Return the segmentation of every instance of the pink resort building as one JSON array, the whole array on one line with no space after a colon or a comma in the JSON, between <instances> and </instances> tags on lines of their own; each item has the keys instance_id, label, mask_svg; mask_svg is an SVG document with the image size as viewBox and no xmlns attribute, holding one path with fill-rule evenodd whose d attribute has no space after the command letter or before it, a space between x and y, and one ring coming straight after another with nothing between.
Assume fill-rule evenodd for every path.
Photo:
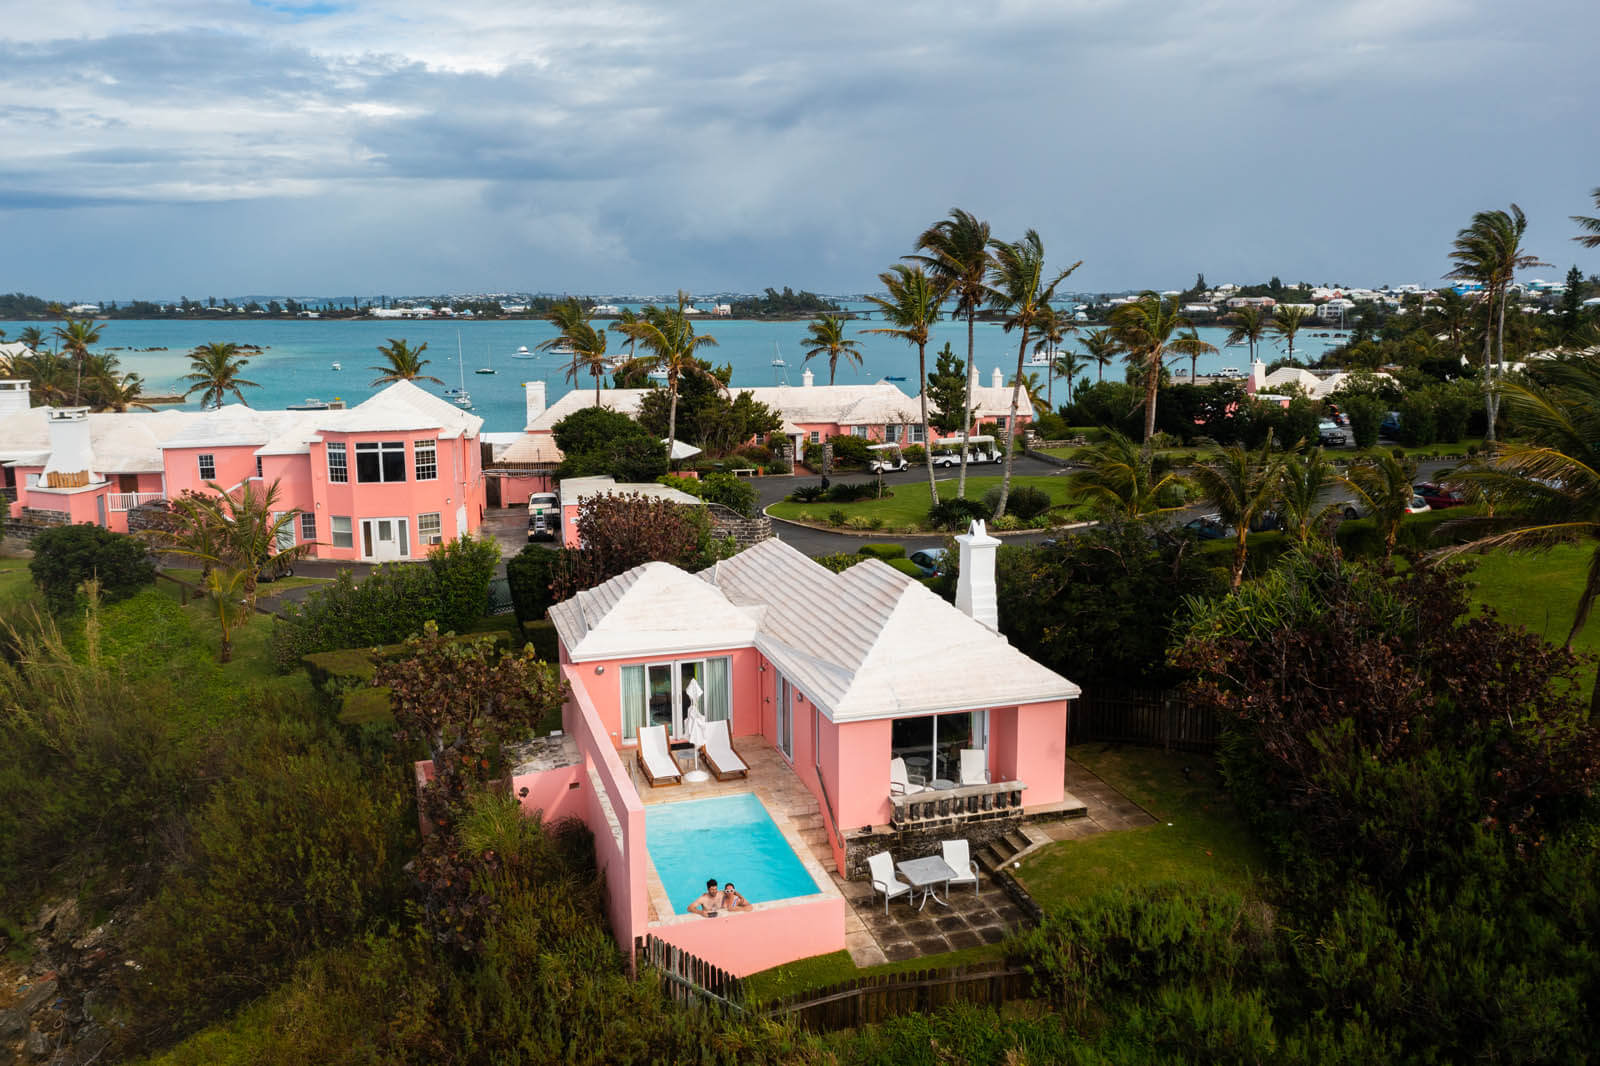
<instances>
[{"instance_id":1,"label":"pink resort building","mask_svg":"<svg viewBox=\"0 0 1600 1066\"><path fill-rule=\"evenodd\" d=\"M374 562L423 557L431 545L478 530L485 505L485 482L479 438L482 420L406 381L396 382L354 408L301 411L266 411L233 404L211 411L91 413L85 408L28 407L27 382L0 381L0 463L11 516L44 525L89 522L126 532L133 509L215 483L230 492L251 483L263 488L277 481L282 511L299 510L292 543L312 543L317 558Z\"/></svg>"},{"instance_id":2,"label":"pink resort building","mask_svg":"<svg viewBox=\"0 0 1600 1066\"><path fill-rule=\"evenodd\" d=\"M1077 804L1063 791L1067 715L1079 687L1015 650L996 630L994 539L977 524L960 541L958 606L952 606L917 581L874 559L835 574L777 539L766 540L697 574L663 563L644 564L550 608L570 697L564 708L564 736L537 740L512 776L526 811L581 818L594 833L615 935L625 951L647 933L740 975L844 947L847 905L832 877L864 878L869 854L888 850L903 859L938 852L942 839L965 838L975 850L1026 820L1058 816ZM737 882L754 909L709 919L685 912L709 876ZM695 762L730 780L709 782Z\"/></svg>"}]
</instances>

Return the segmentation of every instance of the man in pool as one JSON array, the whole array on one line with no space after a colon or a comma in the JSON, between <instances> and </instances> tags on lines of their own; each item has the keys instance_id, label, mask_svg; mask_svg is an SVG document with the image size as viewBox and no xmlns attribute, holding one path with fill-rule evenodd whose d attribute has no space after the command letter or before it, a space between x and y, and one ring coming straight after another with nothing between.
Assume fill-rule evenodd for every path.
<instances>
[{"instance_id":1,"label":"man in pool","mask_svg":"<svg viewBox=\"0 0 1600 1066\"><path fill-rule=\"evenodd\" d=\"M705 917L714 917L722 900L722 896L718 889L718 881L714 878L707 880L705 893L688 906L687 911Z\"/></svg>"},{"instance_id":2,"label":"man in pool","mask_svg":"<svg viewBox=\"0 0 1600 1066\"><path fill-rule=\"evenodd\" d=\"M721 909L727 911L748 911L753 909L752 905L735 888L733 883L729 882L724 885L721 897Z\"/></svg>"}]
</instances>

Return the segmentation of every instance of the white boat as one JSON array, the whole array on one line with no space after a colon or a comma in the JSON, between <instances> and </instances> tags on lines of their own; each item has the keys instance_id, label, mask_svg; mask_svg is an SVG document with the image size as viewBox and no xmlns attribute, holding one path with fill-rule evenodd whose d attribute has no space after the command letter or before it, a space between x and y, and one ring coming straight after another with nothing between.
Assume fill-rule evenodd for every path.
<instances>
[{"instance_id":1,"label":"white boat","mask_svg":"<svg viewBox=\"0 0 1600 1066\"><path fill-rule=\"evenodd\" d=\"M492 358L490 349L486 346L486 366L475 369L475 373L481 375L492 375L497 373L492 367Z\"/></svg>"},{"instance_id":2,"label":"white boat","mask_svg":"<svg viewBox=\"0 0 1600 1066\"><path fill-rule=\"evenodd\" d=\"M296 404L288 404L285 409L292 411L306 411L327 410L331 408L331 404L316 398L307 398L302 403Z\"/></svg>"},{"instance_id":3,"label":"white boat","mask_svg":"<svg viewBox=\"0 0 1600 1066\"><path fill-rule=\"evenodd\" d=\"M331 363L331 369L335 371L339 371L343 369L339 361L335 361Z\"/></svg>"},{"instance_id":4,"label":"white boat","mask_svg":"<svg viewBox=\"0 0 1600 1066\"><path fill-rule=\"evenodd\" d=\"M452 402L463 408L472 408L472 401L464 386L464 355L461 342L461 336L458 330L458 387L454 389L446 389L446 394L452 396Z\"/></svg>"},{"instance_id":5,"label":"white boat","mask_svg":"<svg viewBox=\"0 0 1600 1066\"><path fill-rule=\"evenodd\" d=\"M1221 368L1220 372L1221 376L1228 377L1238 377L1240 373L1238 367L1228 366Z\"/></svg>"},{"instance_id":6,"label":"white boat","mask_svg":"<svg viewBox=\"0 0 1600 1066\"><path fill-rule=\"evenodd\" d=\"M469 395L463 392L455 396L452 400L453 403L460 407L467 409L471 409L473 405L472 401Z\"/></svg>"},{"instance_id":7,"label":"white boat","mask_svg":"<svg viewBox=\"0 0 1600 1066\"><path fill-rule=\"evenodd\" d=\"M522 345L513 353L512 358L523 359L532 359L537 358L536 353L532 352L526 345Z\"/></svg>"}]
</instances>

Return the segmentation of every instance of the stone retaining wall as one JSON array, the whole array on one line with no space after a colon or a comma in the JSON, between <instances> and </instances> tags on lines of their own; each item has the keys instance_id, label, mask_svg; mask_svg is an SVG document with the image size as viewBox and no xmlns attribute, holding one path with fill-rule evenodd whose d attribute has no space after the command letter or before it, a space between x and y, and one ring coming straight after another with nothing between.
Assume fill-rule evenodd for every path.
<instances>
[{"instance_id":1,"label":"stone retaining wall","mask_svg":"<svg viewBox=\"0 0 1600 1066\"><path fill-rule=\"evenodd\" d=\"M740 551L773 536L772 520L764 514L749 519L722 504L708 503L707 508L714 534L719 537L733 539Z\"/></svg>"},{"instance_id":2,"label":"stone retaining wall","mask_svg":"<svg viewBox=\"0 0 1600 1066\"><path fill-rule=\"evenodd\" d=\"M990 843L1003 837L1008 831L1018 828L1023 821L1022 808L1007 808L956 821L948 820L900 831L878 827L876 831L845 833L845 868L840 874L848 880L869 879L867 860L873 854L888 850L897 861L942 853L943 840L964 839L969 842L969 854L975 859Z\"/></svg>"}]
</instances>

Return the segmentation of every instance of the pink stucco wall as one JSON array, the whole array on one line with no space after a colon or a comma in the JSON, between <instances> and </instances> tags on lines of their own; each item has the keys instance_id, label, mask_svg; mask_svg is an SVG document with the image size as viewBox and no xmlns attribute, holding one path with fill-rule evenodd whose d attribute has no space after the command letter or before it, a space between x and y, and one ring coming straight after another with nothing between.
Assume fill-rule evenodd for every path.
<instances>
[{"instance_id":1,"label":"pink stucco wall","mask_svg":"<svg viewBox=\"0 0 1600 1066\"><path fill-rule=\"evenodd\" d=\"M730 658L731 712L731 730L734 737L753 735L762 732L759 722L759 654L752 647L692 653L586 661L572 665L574 684L582 685L596 710L601 727L612 740L614 746L633 746L635 741L622 739L621 708L621 667L625 665L655 663L726 656ZM566 649L562 647L562 657L566 662ZM602 667L603 671L596 674L596 667Z\"/></svg>"},{"instance_id":2,"label":"pink stucco wall","mask_svg":"<svg viewBox=\"0 0 1600 1066\"><path fill-rule=\"evenodd\" d=\"M176 497L185 491L206 492L206 480L214 481L226 490L256 475L255 445L239 445L226 447L214 446L164 449L162 453L166 480L169 496ZM212 455L216 475L210 479L201 478L199 470L200 455Z\"/></svg>"},{"instance_id":3,"label":"pink stucco wall","mask_svg":"<svg viewBox=\"0 0 1600 1066\"><path fill-rule=\"evenodd\" d=\"M1023 797L1024 806L1036 806L1060 802L1065 795L1064 778L1067 714L1067 700L1043 703L1023 704L1016 712L1015 777L1029 785Z\"/></svg>"},{"instance_id":4,"label":"pink stucco wall","mask_svg":"<svg viewBox=\"0 0 1600 1066\"><path fill-rule=\"evenodd\" d=\"M501 507L526 507L530 494L555 491L553 475L521 476L498 475L490 471L487 476L496 478L499 482Z\"/></svg>"},{"instance_id":5,"label":"pink stucco wall","mask_svg":"<svg viewBox=\"0 0 1600 1066\"><path fill-rule=\"evenodd\" d=\"M511 781L511 794L518 798L523 813L530 816L537 811L542 812L542 821L546 824L565 817L584 817L587 802L581 794L588 782L583 764L534 773L514 776Z\"/></svg>"},{"instance_id":6,"label":"pink stucco wall","mask_svg":"<svg viewBox=\"0 0 1600 1066\"><path fill-rule=\"evenodd\" d=\"M736 913L726 912L715 917L681 916L649 926L650 933L741 977L792 961L845 949L845 901L839 896L817 896L798 902L758 903L753 911Z\"/></svg>"}]
</instances>

